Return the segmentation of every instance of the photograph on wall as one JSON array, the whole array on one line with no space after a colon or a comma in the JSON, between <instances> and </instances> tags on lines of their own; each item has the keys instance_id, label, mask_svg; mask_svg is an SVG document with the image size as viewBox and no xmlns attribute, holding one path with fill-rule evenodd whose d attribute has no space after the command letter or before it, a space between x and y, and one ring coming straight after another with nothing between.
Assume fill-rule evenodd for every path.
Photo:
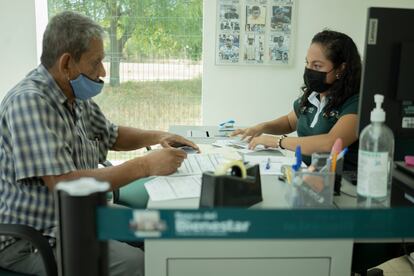
<instances>
[{"instance_id":1,"label":"photograph on wall","mask_svg":"<svg viewBox=\"0 0 414 276\"><path fill-rule=\"evenodd\" d=\"M288 63L289 61L289 44L290 38L288 34L284 33L279 33L275 32L270 36L269 47L269 59L274 62L279 63Z\"/></svg>"},{"instance_id":2,"label":"photograph on wall","mask_svg":"<svg viewBox=\"0 0 414 276\"><path fill-rule=\"evenodd\" d=\"M246 19L245 30L247 31L260 32L264 32L265 30L266 18L266 6L256 5L247 5L246 8Z\"/></svg>"},{"instance_id":3,"label":"photograph on wall","mask_svg":"<svg viewBox=\"0 0 414 276\"><path fill-rule=\"evenodd\" d=\"M294 28L295 0L217 0L216 55L216 64L221 65L288 65L292 63Z\"/></svg>"},{"instance_id":4,"label":"photograph on wall","mask_svg":"<svg viewBox=\"0 0 414 276\"><path fill-rule=\"evenodd\" d=\"M292 7L290 6L272 6L271 28L273 30L278 31L282 31L288 33L290 33L291 24L292 12Z\"/></svg>"},{"instance_id":5,"label":"photograph on wall","mask_svg":"<svg viewBox=\"0 0 414 276\"><path fill-rule=\"evenodd\" d=\"M257 63L263 63L264 51L264 36L263 34L259 34L252 32L245 34L244 49L244 60L248 63L256 64Z\"/></svg>"},{"instance_id":6,"label":"photograph on wall","mask_svg":"<svg viewBox=\"0 0 414 276\"><path fill-rule=\"evenodd\" d=\"M236 33L223 33L220 35L219 44L219 60L224 63L237 63L239 60L239 35Z\"/></svg>"},{"instance_id":7,"label":"photograph on wall","mask_svg":"<svg viewBox=\"0 0 414 276\"><path fill-rule=\"evenodd\" d=\"M230 2L227 2L220 5L220 27L221 31L239 31L240 29L240 14L239 5L237 4L233 4L231 0Z\"/></svg>"}]
</instances>

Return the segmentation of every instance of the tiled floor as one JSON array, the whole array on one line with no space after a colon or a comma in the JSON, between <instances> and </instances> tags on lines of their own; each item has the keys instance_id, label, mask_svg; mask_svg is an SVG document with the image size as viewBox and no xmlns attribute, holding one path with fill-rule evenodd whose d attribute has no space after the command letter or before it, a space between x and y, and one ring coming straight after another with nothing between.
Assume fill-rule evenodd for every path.
<instances>
[{"instance_id":1,"label":"tiled floor","mask_svg":"<svg viewBox=\"0 0 414 276\"><path fill-rule=\"evenodd\" d=\"M413 271L414 266L408 261L407 257L403 256L403 257L396 258L389 261L378 266L379 268L383 269L384 273L384 276L414 276L414 269Z\"/></svg>"}]
</instances>

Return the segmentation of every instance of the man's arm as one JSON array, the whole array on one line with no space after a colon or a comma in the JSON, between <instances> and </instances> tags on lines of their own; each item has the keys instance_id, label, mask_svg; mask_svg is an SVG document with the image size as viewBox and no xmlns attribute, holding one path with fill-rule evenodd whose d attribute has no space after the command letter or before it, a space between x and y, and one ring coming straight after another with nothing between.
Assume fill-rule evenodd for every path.
<instances>
[{"instance_id":1,"label":"man's arm","mask_svg":"<svg viewBox=\"0 0 414 276\"><path fill-rule=\"evenodd\" d=\"M46 176L41 177L47 187L52 191L58 182L74 180L83 177L92 177L98 180L109 182L113 190L130 183L135 180L143 177L147 177L153 175L167 175L176 171L186 157L186 153L182 150L178 149L168 148L163 150L154 151L142 157L138 157L130 160L120 165L116 166L99 169L95 169L79 170L60 175Z\"/></svg>"},{"instance_id":2,"label":"man's arm","mask_svg":"<svg viewBox=\"0 0 414 276\"><path fill-rule=\"evenodd\" d=\"M111 150L120 151L125 151L134 150L148 146L155 145L153 144L158 144L161 137L167 133L160 131L151 131L143 130L136 128L121 126L119 126L118 131L118 136L116 141Z\"/></svg>"},{"instance_id":3,"label":"man's arm","mask_svg":"<svg viewBox=\"0 0 414 276\"><path fill-rule=\"evenodd\" d=\"M96 179L101 181L105 181L110 183L112 189L116 189L133 181L140 178L144 177L149 176L148 171L146 167L146 162L141 158L137 158L126 162L120 165L116 166L99 169L95 169L81 170L73 171L65 174L52 176L43 176L42 179L47 187L52 191L58 182L74 180L83 177L92 177Z\"/></svg>"},{"instance_id":4,"label":"man's arm","mask_svg":"<svg viewBox=\"0 0 414 276\"><path fill-rule=\"evenodd\" d=\"M111 150L120 151L126 151L138 149L144 147L150 146L156 144L160 144L165 147L189 146L197 150L199 149L195 144L188 140L180 136L172 134L167 132L159 131L153 131L143 130L136 128L121 126L119 126L118 131L118 136L116 141Z\"/></svg>"}]
</instances>

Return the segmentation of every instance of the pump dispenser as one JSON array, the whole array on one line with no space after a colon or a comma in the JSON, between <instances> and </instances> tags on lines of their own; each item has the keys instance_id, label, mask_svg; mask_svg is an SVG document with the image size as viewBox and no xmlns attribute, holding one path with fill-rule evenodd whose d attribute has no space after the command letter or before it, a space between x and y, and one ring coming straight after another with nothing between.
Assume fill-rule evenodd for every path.
<instances>
[{"instance_id":1,"label":"pump dispenser","mask_svg":"<svg viewBox=\"0 0 414 276\"><path fill-rule=\"evenodd\" d=\"M357 198L358 206L368 208L389 207L391 184L391 178L394 150L394 136L391 130L385 124L386 113L382 108L382 104L384 100L384 96L379 94L375 94L374 99L376 106L371 112L371 124L365 127L361 132L359 142L357 189Z\"/></svg>"},{"instance_id":2,"label":"pump dispenser","mask_svg":"<svg viewBox=\"0 0 414 276\"><path fill-rule=\"evenodd\" d=\"M371 122L385 122L385 112L382 108L382 106L381 106L384 100L384 96L379 94L374 95L374 99L376 106L371 112L370 117Z\"/></svg>"}]
</instances>

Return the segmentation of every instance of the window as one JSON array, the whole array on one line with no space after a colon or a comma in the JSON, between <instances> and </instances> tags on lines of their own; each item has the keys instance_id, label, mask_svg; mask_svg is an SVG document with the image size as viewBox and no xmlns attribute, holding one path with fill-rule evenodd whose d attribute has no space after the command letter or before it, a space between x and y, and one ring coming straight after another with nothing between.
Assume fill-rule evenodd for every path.
<instances>
[{"instance_id":1,"label":"window","mask_svg":"<svg viewBox=\"0 0 414 276\"><path fill-rule=\"evenodd\" d=\"M106 84L103 92L94 99L99 105L108 119L119 125L155 130L168 130L170 125L183 124L200 125L201 121L202 27L202 0L72 0L48 0L49 17L64 10L72 10L87 15L102 25L108 34L104 42L105 46L106 56L104 63L107 73L105 80ZM127 160L143 152L139 151L130 153L112 152L108 155L108 160Z\"/></svg>"}]
</instances>

